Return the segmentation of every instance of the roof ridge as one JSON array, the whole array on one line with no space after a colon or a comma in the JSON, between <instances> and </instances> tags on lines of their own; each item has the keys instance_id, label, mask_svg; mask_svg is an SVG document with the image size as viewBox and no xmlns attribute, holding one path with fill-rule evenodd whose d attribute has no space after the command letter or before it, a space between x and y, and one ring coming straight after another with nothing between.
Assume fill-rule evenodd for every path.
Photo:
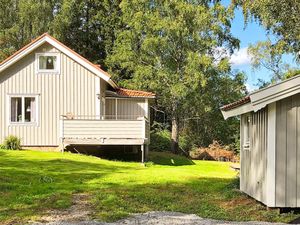
<instances>
[{"instance_id":1,"label":"roof ridge","mask_svg":"<svg viewBox=\"0 0 300 225\"><path fill-rule=\"evenodd\" d=\"M59 45L61 48L69 52L90 66L91 66L97 70L102 74L109 80L110 80L111 84L114 88L118 88L118 86L115 82L111 80L111 75L105 71L100 68L102 67L97 66L93 63L81 55L53 37L49 34L48 33L44 33L38 37L35 39L34 39L29 43L20 49L10 56L0 63L0 68L7 63L15 57L16 57L23 52L36 43L41 40L47 42L47 38ZM46 38L43 40L41 39Z\"/></svg>"}]
</instances>

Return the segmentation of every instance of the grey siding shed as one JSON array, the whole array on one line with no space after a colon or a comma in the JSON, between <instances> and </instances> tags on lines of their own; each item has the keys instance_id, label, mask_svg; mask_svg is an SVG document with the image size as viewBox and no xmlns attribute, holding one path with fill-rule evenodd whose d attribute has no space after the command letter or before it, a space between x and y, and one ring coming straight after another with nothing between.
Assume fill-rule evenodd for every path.
<instances>
[{"instance_id":1,"label":"grey siding shed","mask_svg":"<svg viewBox=\"0 0 300 225\"><path fill-rule=\"evenodd\" d=\"M300 207L300 175L298 171L300 171L300 94L287 98L277 102L276 117L276 179L276 183L275 187L276 193L276 207Z\"/></svg>"},{"instance_id":2,"label":"grey siding shed","mask_svg":"<svg viewBox=\"0 0 300 225\"><path fill-rule=\"evenodd\" d=\"M267 156L266 158L267 150L267 127L268 117L267 109L263 109L255 113L245 114L241 116L241 176L240 189L244 192L256 199L262 202L266 202L266 178ZM245 128L248 118L250 119L249 124L249 133L250 143L249 148L245 146Z\"/></svg>"}]
</instances>

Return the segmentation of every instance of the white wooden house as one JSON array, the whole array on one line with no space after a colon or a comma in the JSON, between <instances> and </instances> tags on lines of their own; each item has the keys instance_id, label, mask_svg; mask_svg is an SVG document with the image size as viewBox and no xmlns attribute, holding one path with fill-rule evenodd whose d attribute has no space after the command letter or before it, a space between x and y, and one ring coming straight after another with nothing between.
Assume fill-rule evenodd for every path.
<instances>
[{"instance_id":1,"label":"white wooden house","mask_svg":"<svg viewBox=\"0 0 300 225\"><path fill-rule=\"evenodd\" d=\"M241 158L240 187L241 190L269 207L274 207L291 208L300 207L300 75L279 83L254 92L248 96L238 101L221 108L223 115L225 119L236 116L240 116L240 154Z\"/></svg>"},{"instance_id":2,"label":"white wooden house","mask_svg":"<svg viewBox=\"0 0 300 225\"><path fill-rule=\"evenodd\" d=\"M120 88L111 78L109 74L101 69L100 65L95 65L49 35L44 34L39 37L4 61L0 65L0 143L9 135L15 135L21 138L22 146L33 147L64 147L71 144L102 145L139 145L144 154L149 143L149 100L156 98L153 93Z\"/></svg>"}]
</instances>

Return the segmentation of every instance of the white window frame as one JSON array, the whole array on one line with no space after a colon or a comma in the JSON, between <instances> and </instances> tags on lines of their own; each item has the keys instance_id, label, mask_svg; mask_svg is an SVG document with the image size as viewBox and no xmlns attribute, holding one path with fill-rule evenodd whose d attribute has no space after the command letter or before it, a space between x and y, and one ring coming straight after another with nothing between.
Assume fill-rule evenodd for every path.
<instances>
[{"instance_id":1,"label":"white window frame","mask_svg":"<svg viewBox=\"0 0 300 225\"><path fill-rule=\"evenodd\" d=\"M247 114L244 119L244 131L243 140L244 138L243 143L243 149L246 150L250 150L250 140L251 126L250 128L251 124L252 118L251 114Z\"/></svg>"},{"instance_id":2,"label":"white window frame","mask_svg":"<svg viewBox=\"0 0 300 225\"><path fill-rule=\"evenodd\" d=\"M7 119L9 126L38 126L39 124L39 94L9 94L7 98L7 104L8 106L7 111L7 115L8 115ZM22 98L22 122L12 122L11 119L11 98ZM35 122L25 122L25 98L35 98L36 104L36 118Z\"/></svg>"},{"instance_id":3,"label":"white window frame","mask_svg":"<svg viewBox=\"0 0 300 225\"><path fill-rule=\"evenodd\" d=\"M58 53L52 53L48 52L46 53L37 53L35 54L36 70L36 74L46 73L55 74L60 74L60 54ZM39 66L39 57L41 56L55 56L57 60L56 61L56 69L53 70L49 69L40 69Z\"/></svg>"}]
</instances>

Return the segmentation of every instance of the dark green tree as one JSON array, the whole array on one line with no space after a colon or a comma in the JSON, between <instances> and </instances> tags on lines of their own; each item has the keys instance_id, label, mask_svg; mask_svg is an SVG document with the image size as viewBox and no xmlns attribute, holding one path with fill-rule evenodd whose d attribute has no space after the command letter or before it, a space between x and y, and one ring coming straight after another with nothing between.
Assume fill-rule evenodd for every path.
<instances>
[{"instance_id":1,"label":"dark green tree","mask_svg":"<svg viewBox=\"0 0 300 225\"><path fill-rule=\"evenodd\" d=\"M73 49L95 63L101 64L105 69L105 63L104 61L106 57L111 51L116 37L116 33L122 26L120 18L121 14L119 6L121 0L63 0L61 7L56 16L52 26L54 36Z\"/></svg>"},{"instance_id":2,"label":"dark green tree","mask_svg":"<svg viewBox=\"0 0 300 225\"><path fill-rule=\"evenodd\" d=\"M22 47L33 39L46 32L52 35L79 53L93 62L101 64L105 69L105 57L111 52L116 37L116 33L122 26L120 18L120 12L119 4L121 0L26 0L0 0L0 55L0 62L14 52Z\"/></svg>"},{"instance_id":3,"label":"dark green tree","mask_svg":"<svg viewBox=\"0 0 300 225\"><path fill-rule=\"evenodd\" d=\"M42 0L38 1L32 0L0 0L0 51L0 59L1 61L14 52L22 47L33 39L45 32L49 31L53 20L55 15L55 10L59 7L60 1L58 0Z\"/></svg>"}]
</instances>

